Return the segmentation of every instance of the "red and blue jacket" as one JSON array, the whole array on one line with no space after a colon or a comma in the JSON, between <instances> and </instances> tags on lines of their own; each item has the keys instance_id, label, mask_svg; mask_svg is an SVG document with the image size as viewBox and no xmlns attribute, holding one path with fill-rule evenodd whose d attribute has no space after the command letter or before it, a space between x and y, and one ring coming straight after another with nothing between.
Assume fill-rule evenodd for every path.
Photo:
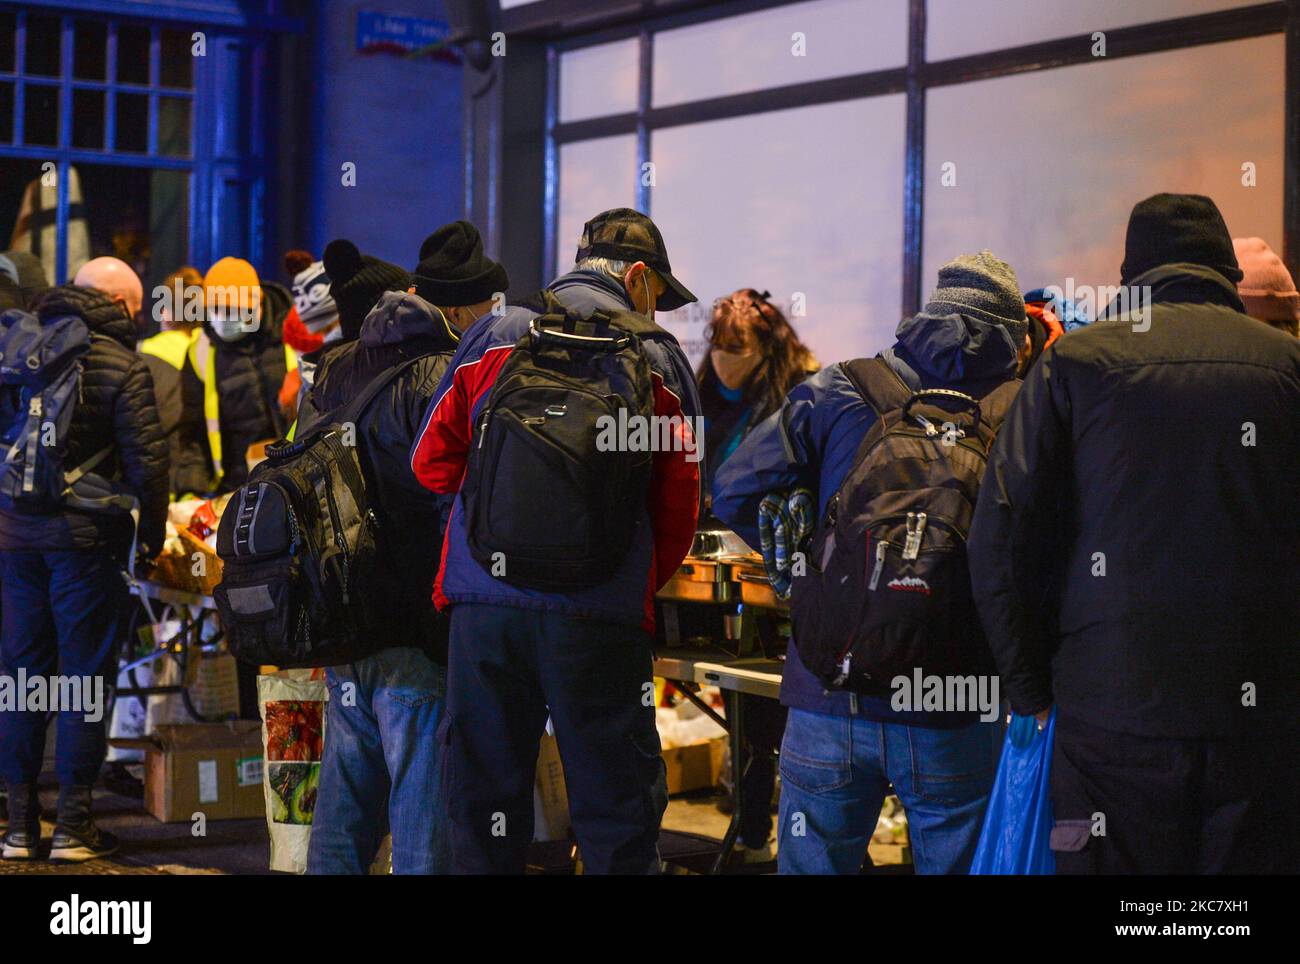
<instances>
[{"instance_id":1,"label":"red and blue jacket","mask_svg":"<svg viewBox=\"0 0 1300 964\"><path fill-rule=\"evenodd\" d=\"M433 597L440 610L458 603L496 604L637 624L652 633L654 625L654 594L673 575L692 544L702 498L700 482L702 463L694 453L702 452L702 437L654 454L650 493L640 517L627 522L637 528L630 551L605 584L571 593L553 593L517 587L491 575L470 553L465 532L463 499L457 494L448 526ZM411 469L421 483L436 493L459 494L479 412L505 362L538 312L523 306L509 306L502 315L481 318L465 333L424 419L411 454ZM691 366L674 339L644 340L643 346L652 371L656 416L679 416L680 431L690 432L701 410ZM598 310L634 310L618 283L595 272L575 271L556 279L549 287L564 305L583 316ZM537 492L537 511L546 512L546 492ZM518 479L515 484L529 486L529 479Z\"/></svg>"}]
</instances>

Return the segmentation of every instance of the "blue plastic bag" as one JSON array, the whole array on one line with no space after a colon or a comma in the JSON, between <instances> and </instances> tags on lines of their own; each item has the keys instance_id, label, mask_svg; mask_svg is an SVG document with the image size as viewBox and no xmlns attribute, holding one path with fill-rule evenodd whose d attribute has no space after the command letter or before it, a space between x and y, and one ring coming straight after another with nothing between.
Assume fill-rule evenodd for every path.
<instances>
[{"instance_id":1,"label":"blue plastic bag","mask_svg":"<svg viewBox=\"0 0 1300 964\"><path fill-rule=\"evenodd\" d=\"M1054 708L1041 732L1034 717L1013 715L1007 732L984 823L971 868L970 874L1027 875L1049 875L1055 872L1054 857L1049 844L1054 820L1050 796L1050 774L1055 716Z\"/></svg>"}]
</instances>

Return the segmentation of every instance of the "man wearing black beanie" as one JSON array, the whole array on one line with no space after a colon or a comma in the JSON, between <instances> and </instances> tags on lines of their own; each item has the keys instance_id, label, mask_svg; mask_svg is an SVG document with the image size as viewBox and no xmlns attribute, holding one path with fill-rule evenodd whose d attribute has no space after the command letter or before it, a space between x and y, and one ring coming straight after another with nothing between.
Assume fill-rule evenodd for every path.
<instances>
[{"instance_id":1,"label":"man wearing black beanie","mask_svg":"<svg viewBox=\"0 0 1300 964\"><path fill-rule=\"evenodd\" d=\"M366 316L385 291L401 291L409 286L409 274L404 269L369 255L363 255L352 241L337 238L326 246L322 258L326 273L331 280L330 293L338 307L342 342L351 341L357 337Z\"/></svg>"},{"instance_id":2,"label":"man wearing black beanie","mask_svg":"<svg viewBox=\"0 0 1300 964\"><path fill-rule=\"evenodd\" d=\"M334 241L323 254L345 339L321 349L315 382L299 408L298 438L307 436L378 379L389 380L356 420L356 440L376 521L383 578L372 583L384 597L377 609L389 614L385 625L371 627L376 653L327 671L332 692L351 691L352 701L330 699L328 710L331 738L326 745L306 869L313 874L364 874L375 856L379 836L374 829L387 822L392 834L393 873L446 873L450 868L449 832L439 771L442 745L435 735L445 713L447 618L434 612L431 589L441 554L445 514L451 499L425 490L407 466L415 433L465 329L490 309L494 296L509 285L504 269L483 255L481 239L472 224L462 221L438 229L424 242L415 274L362 254L348 241Z\"/></svg>"},{"instance_id":3,"label":"man wearing black beanie","mask_svg":"<svg viewBox=\"0 0 1300 964\"><path fill-rule=\"evenodd\" d=\"M473 224L463 219L440 227L426 238L419 251L419 263L410 277L411 285L408 290L440 309L445 317L463 333L476 320L484 315L497 303L504 306L504 293L510 284L505 268L485 255L481 236Z\"/></svg>"},{"instance_id":4,"label":"man wearing black beanie","mask_svg":"<svg viewBox=\"0 0 1300 964\"><path fill-rule=\"evenodd\" d=\"M968 542L973 587L1006 693L1017 714L1056 717L1050 781L1055 822L1051 840L1057 873L1294 873L1300 870L1300 769L1295 766L1300 698L1300 516L1281 505L1300 465L1300 435L1293 424L1300 407L1300 340L1250 320L1235 287L1242 276L1225 222L1213 201L1200 195L1159 194L1136 204L1129 222L1121 275L1126 291L1095 324L1055 340L1030 371L992 450Z\"/></svg>"}]
</instances>

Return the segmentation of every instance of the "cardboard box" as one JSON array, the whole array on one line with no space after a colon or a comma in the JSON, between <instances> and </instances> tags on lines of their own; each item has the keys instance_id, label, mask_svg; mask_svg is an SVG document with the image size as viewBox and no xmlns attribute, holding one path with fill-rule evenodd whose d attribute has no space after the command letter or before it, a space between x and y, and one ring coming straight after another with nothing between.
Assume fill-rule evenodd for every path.
<instances>
[{"instance_id":1,"label":"cardboard box","mask_svg":"<svg viewBox=\"0 0 1300 964\"><path fill-rule=\"evenodd\" d=\"M146 811L162 822L189 822L195 813L201 813L209 820L263 817L265 808L263 792L263 753L260 722L239 720L226 723L161 724L149 738L115 741L115 745L138 746L146 750L144 786Z\"/></svg>"},{"instance_id":2,"label":"cardboard box","mask_svg":"<svg viewBox=\"0 0 1300 964\"><path fill-rule=\"evenodd\" d=\"M690 745L662 749L662 755L666 768L668 793L673 794L714 787L718 784L727 741L725 736L705 742Z\"/></svg>"}]
</instances>

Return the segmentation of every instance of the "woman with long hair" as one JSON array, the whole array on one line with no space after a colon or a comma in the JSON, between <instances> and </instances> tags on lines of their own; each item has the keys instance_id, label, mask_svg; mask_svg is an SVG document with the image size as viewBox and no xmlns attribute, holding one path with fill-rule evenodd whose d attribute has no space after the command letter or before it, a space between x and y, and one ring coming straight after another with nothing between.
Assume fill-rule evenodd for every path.
<instances>
[{"instance_id":1,"label":"woman with long hair","mask_svg":"<svg viewBox=\"0 0 1300 964\"><path fill-rule=\"evenodd\" d=\"M817 361L792 328L782 311L771 302L769 292L744 287L715 302L712 319L706 334L710 348L697 370L706 435L707 470L710 477L738 446L745 434L779 408L789 390L819 368Z\"/></svg>"},{"instance_id":2,"label":"woman with long hair","mask_svg":"<svg viewBox=\"0 0 1300 964\"><path fill-rule=\"evenodd\" d=\"M716 302L707 334L710 349L697 370L705 426L707 483L711 486L712 474L735 450L748 431L780 408L788 391L819 368L816 361L767 292L745 287ZM773 860L771 802L776 775L775 754L785 729L786 711L779 703L765 698L742 696L746 701L742 738L749 758L745 767L735 857L743 863L761 863Z\"/></svg>"}]
</instances>

